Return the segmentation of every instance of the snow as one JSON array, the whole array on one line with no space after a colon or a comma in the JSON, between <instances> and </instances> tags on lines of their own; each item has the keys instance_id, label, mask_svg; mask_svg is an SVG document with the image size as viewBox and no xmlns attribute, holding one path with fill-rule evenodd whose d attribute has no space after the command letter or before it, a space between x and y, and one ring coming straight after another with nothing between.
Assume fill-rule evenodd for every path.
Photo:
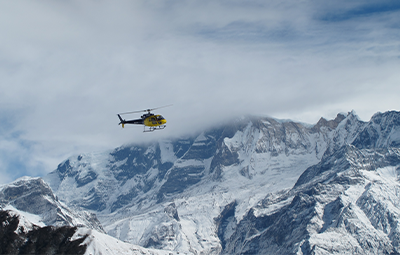
<instances>
[{"instance_id":1,"label":"snow","mask_svg":"<svg viewBox=\"0 0 400 255\"><path fill-rule=\"evenodd\" d=\"M391 183L392 185L399 186L398 179L397 167L391 166L388 167L380 168L374 171L363 170L359 171L367 178L372 181L387 182Z\"/></svg>"},{"instance_id":2,"label":"snow","mask_svg":"<svg viewBox=\"0 0 400 255\"><path fill-rule=\"evenodd\" d=\"M310 246L313 247L314 245L315 254L355 254L357 250L361 250L360 246L357 240L352 236L344 231L337 230L328 231L323 233L311 235L310 240ZM298 253L301 254L303 253Z\"/></svg>"},{"instance_id":3,"label":"snow","mask_svg":"<svg viewBox=\"0 0 400 255\"><path fill-rule=\"evenodd\" d=\"M170 251L150 249L146 249L139 246L130 244L117 239L105 234L101 233L97 231L85 228L78 228L78 229L70 240L73 241L86 236L85 239L81 245L87 245L85 255L103 254L112 255L125 255L138 254L145 255L147 254L152 255L177 254Z\"/></svg>"},{"instance_id":4,"label":"snow","mask_svg":"<svg viewBox=\"0 0 400 255\"><path fill-rule=\"evenodd\" d=\"M147 180L152 180L157 177L157 176L159 172L160 171L156 168L152 168L147 172L146 176L147 174Z\"/></svg>"},{"instance_id":5,"label":"snow","mask_svg":"<svg viewBox=\"0 0 400 255\"><path fill-rule=\"evenodd\" d=\"M254 214L257 218L258 217L266 215L270 215L281 209L283 207L291 203L294 197L292 196L291 196L286 199L276 203L274 203L269 206L265 208L257 208L254 210Z\"/></svg>"},{"instance_id":6,"label":"snow","mask_svg":"<svg viewBox=\"0 0 400 255\"><path fill-rule=\"evenodd\" d=\"M329 210L324 212L323 217L318 215L316 221L325 217L324 227L320 230L312 231L309 240L311 246L315 254L358 254L362 253L369 254L388 253L392 252L392 241L390 240L391 226L395 226L400 223L399 196L400 187L398 181L397 166L390 166L372 170L357 170L365 178L363 182L359 182L355 185L345 186L335 184L331 188L336 192L319 197L318 200L323 202L325 205L334 200L336 196L333 194L338 193L340 198L344 205L341 214L346 214L339 217L338 222L334 222ZM356 173L354 169L349 169L340 173L342 175L352 176ZM387 218L389 214L395 222L389 223ZM301 243L297 254L302 254ZM330 185L328 181L326 185Z\"/></svg>"},{"instance_id":7,"label":"snow","mask_svg":"<svg viewBox=\"0 0 400 255\"><path fill-rule=\"evenodd\" d=\"M58 185L51 184L53 190L61 201L77 201L77 199L89 199L93 195L88 195L92 189L96 189L96 191L102 193L103 191L105 196L110 194L105 194L110 187L116 187L116 179L110 178L109 165L110 159L110 151L105 151L107 152L82 154L78 156L73 156L68 159L69 163L74 171L78 171L78 176L85 175L90 171L94 171L97 175L96 180L80 187L77 186L76 177L72 175L68 175L62 180L58 182L55 176L57 174L49 174L43 178L45 181L51 183L55 178Z\"/></svg>"},{"instance_id":8,"label":"snow","mask_svg":"<svg viewBox=\"0 0 400 255\"><path fill-rule=\"evenodd\" d=\"M34 177L25 176L21 177L8 184L1 184L0 186L0 190L1 192L4 188L9 187L14 187L18 186L18 183L25 182L31 180L37 180L41 178L39 177Z\"/></svg>"},{"instance_id":9,"label":"snow","mask_svg":"<svg viewBox=\"0 0 400 255\"><path fill-rule=\"evenodd\" d=\"M144 154L144 155L148 155L153 154L155 153L156 149L154 145L152 145L148 147Z\"/></svg>"},{"instance_id":10,"label":"snow","mask_svg":"<svg viewBox=\"0 0 400 255\"><path fill-rule=\"evenodd\" d=\"M115 162L113 165L113 166L117 168L127 163L128 158L126 158L120 161ZM132 163L135 165L137 165L136 162L136 158L135 158Z\"/></svg>"},{"instance_id":11,"label":"snow","mask_svg":"<svg viewBox=\"0 0 400 255\"><path fill-rule=\"evenodd\" d=\"M391 167L380 168L376 171L379 176L387 180L388 181L395 182L397 185L398 176L396 167L389 166Z\"/></svg>"},{"instance_id":12,"label":"snow","mask_svg":"<svg viewBox=\"0 0 400 255\"><path fill-rule=\"evenodd\" d=\"M193 145L196 146L206 145L207 140L208 140L204 133L204 132L200 134L195 140Z\"/></svg>"},{"instance_id":13,"label":"snow","mask_svg":"<svg viewBox=\"0 0 400 255\"><path fill-rule=\"evenodd\" d=\"M21 228L23 229L25 233L33 229L33 225L35 225L41 227L47 226L42 222L42 217L38 215L33 214L23 211L17 209L11 205L7 205L1 210L7 210L12 215L19 216L19 226L16 231L17 231Z\"/></svg>"},{"instance_id":14,"label":"snow","mask_svg":"<svg viewBox=\"0 0 400 255\"><path fill-rule=\"evenodd\" d=\"M173 163L174 162L178 159L177 158L173 149L173 145L171 141L161 141L159 144L161 152L161 161L162 163L171 162Z\"/></svg>"}]
</instances>

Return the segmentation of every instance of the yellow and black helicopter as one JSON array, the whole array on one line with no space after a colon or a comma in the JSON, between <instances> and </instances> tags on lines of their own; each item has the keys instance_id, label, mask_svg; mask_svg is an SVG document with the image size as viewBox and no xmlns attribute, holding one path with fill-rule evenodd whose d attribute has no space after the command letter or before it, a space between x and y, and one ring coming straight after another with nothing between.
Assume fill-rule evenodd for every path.
<instances>
[{"instance_id":1,"label":"yellow and black helicopter","mask_svg":"<svg viewBox=\"0 0 400 255\"><path fill-rule=\"evenodd\" d=\"M166 126L166 119L161 115L156 115L152 113L151 112L151 111L162 108L167 107L172 105L167 105L165 106L159 107L151 109L142 110L138 111L128 112L117 114L120 120L119 126L120 125L122 124L123 129L125 124L131 124L144 125L144 131L142 132L152 132L156 130L161 130L165 128ZM146 112L148 113L142 115L140 119L127 120L123 119L120 115L137 113L141 113L142 112Z\"/></svg>"}]
</instances>

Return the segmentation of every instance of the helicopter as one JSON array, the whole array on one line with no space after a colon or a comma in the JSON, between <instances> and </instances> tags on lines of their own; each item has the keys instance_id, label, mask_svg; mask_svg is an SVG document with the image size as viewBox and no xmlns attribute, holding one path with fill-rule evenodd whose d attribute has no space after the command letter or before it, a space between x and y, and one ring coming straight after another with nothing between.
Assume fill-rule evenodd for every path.
<instances>
[{"instance_id":1,"label":"helicopter","mask_svg":"<svg viewBox=\"0 0 400 255\"><path fill-rule=\"evenodd\" d=\"M165 128L166 126L166 119L161 115L156 115L152 113L151 112L151 111L162 108L167 107L173 105L168 105L164 106L151 109L142 110L130 112L121 113L117 114L117 115L120 120L119 126L121 124L123 129L125 124L131 124L144 125L144 131L142 132L152 132L156 130L161 130ZM140 119L127 120L123 119L120 115L137 113L141 113L142 112L146 112L146 113L142 115Z\"/></svg>"}]
</instances>

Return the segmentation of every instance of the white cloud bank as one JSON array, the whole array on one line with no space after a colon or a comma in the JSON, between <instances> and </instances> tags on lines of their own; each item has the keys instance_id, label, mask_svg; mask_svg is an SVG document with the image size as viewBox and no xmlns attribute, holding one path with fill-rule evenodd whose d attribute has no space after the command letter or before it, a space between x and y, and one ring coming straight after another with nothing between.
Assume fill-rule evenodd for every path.
<instances>
[{"instance_id":1,"label":"white cloud bank","mask_svg":"<svg viewBox=\"0 0 400 255\"><path fill-rule=\"evenodd\" d=\"M55 168L59 162L69 155L87 151L110 149L125 143L139 142L187 133L191 129L211 125L225 118L248 113L267 115L314 123L322 116L332 118L339 112L356 111L362 119L368 120L374 112L398 109L400 53L399 36L400 6L387 1L337 1L333 3L324 1L148 1L4 1L0 3L0 115L0 156L1 175L16 177L15 174L41 175ZM158 111L168 119L168 126L164 131L143 135L141 126L121 130L115 113L168 105L175 105Z\"/></svg>"}]
</instances>

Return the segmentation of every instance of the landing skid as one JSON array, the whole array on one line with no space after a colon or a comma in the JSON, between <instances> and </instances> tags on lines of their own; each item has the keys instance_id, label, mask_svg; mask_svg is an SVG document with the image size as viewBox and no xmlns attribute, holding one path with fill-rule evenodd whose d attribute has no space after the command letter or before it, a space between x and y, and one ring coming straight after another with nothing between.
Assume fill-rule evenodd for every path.
<instances>
[{"instance_id":1,"label":"landing skid","mask_svg":"<svg viewBox=\"0 0 400 255\"><path fill-rule=\"evenodd\" d=\"M144 126L144 131L142 132L152 132L156 130L161 130L165 128L166 126L167 125L162 125L160 126L148 127Z\"/></svg>"}]
</instances>

